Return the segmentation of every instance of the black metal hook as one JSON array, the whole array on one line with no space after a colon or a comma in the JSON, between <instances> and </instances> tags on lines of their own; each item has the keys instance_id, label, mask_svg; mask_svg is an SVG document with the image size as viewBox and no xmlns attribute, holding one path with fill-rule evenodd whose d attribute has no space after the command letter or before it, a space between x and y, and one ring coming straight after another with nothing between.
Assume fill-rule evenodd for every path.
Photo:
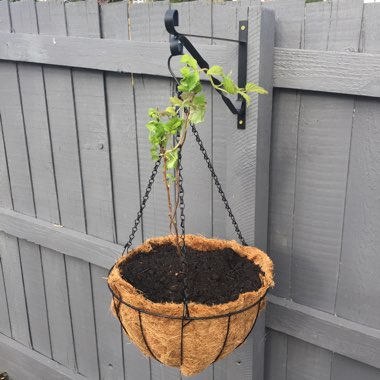
<instances>
[{"instance_id":1,"label":"black metal hook","mask_svg":"<svg viewBox=\"0 0 380 380\"><path fill-rule=\"evenodd\" d=\"M170 49L172 56L182 55L184 46L187 50L196 61L201 69L209 69L210 67L194 46L185 35L178 32L175 27L179 25L179 15L177 10L170 9L166 11L164 20L166 29L170 35L169 39ZM238 66L238 83L239 87L245 87L247 75L247 49L248 27L248 21L239 21L239 40L220 39L239 43ZM215 89L221 96L223 101L232 113L238 116L238 121L237 125L239 129L245 129L246 103L245 99L238 97L237 102L239 106L238 109L236 106L221 90ZM221 83L218 79L213 77L213 81L216 85L220 85ZM197 36L201 38L206 36ZM210 38L219 39L219 38L209 37Z\"/></svg>"}]
</instances>

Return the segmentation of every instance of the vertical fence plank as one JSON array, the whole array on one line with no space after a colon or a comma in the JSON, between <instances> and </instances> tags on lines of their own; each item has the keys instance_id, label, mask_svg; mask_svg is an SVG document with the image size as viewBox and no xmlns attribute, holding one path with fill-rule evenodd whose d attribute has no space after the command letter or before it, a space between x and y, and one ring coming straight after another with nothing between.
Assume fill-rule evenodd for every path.
<instances>
[{"instance_id":1,"label":"vertical fence plank","mask_svg":"<svg viewBox=\"0 0 380 380\"><path fill-rule=\"evenodd\" d=\"M336 313L340 316L379 329L380 323L378 316L380 312L380 307L377 299L380 289L380 280L378 274L380 267L380 261L378 256L380 221L379 222L380 207L378 195L380 190L379 172L380 168L380 151L379 147L380 137L379 129L380 117L379 107L380 103L378 99L363 98L356 100L352 136L345 211L340 272L337 294ZM380 53L379 28L380 6L376 4L366 4L363 16L362 45L362 50L367 53Z\"/></svg>"},{"instance_id":2,"label":"vertical fence plank","mask_svg":"<svg viewBox=\"0 0 380 380\"><path fill-rule=\"evenodd\" d=\"M25 240L19 239L19 246L21 257L21 264L23 276L25 291L31 334L33 349L47 356L51 357L50 335L48 323L46 299L42 262L40 247Z\"/></svg>"},{"instance_id":3,"label":"vertical fence plank","mask_svg":"<svg viewBox=\"0 0 380 380\"><path fill-rule=\"evenodd\" d=\"M288 337L284 334L281 333L274 330L267 329L267 336L265 354L265 380L286 380L287 372L287 353Z\"/></svg>"},{"instance_id":4,"label":"vertical fence plank","mask_svg":"<svg viewBox=\"0 0 380 380\"><path fill-rule=\"evenodd\" d=\"M360 51L367 53L380 54L380 45L379 41L380 33L380 21L379 17L380 13L380 8L379 4L365 4L364 6L362 28L361 37L361 41Z\"/></svg>"},{"instance_id":5,"label":"vertical fence plank","mask_svg":"<svg viewBox=\"0 0 380 380\"><path fill-rule=\"evenodd\" d=\"M107 95L104 83L104 73L77 70L73 70L73 78L82 173L87 227L87 233L109 241L115 241L116 237L115 233L110 152L106 99ZM99 357L99 363L100 379L120 379L124 377L121 328L116 320L112 318L109 309L109 294L106 282L107 270L91 265L91 279L93 288L94 308L97 345ZM95 38L102 37L98 2L91 0L66 5L68 28L69 35L83 36Z\"/></svg>"},{"instance_id":6,"label":"vertical fence plank","mask_svg":"<svg viewBox=\"0 0 380 380\"><path fill-rule=\"evenodd\" d=\"M98 369L90 275L88 264L80 260L50 252L46 260L50 261L50 266L53 270L50 276L45 272L46 283L48 288L47 295L51 333L53 356L55 360L92 378L98 377ZM71 70L66 68L54 67L44 67L47 103L49 114L52 147L54 159L61 224L78 231L85 232L85 225L76 124L75 107L73 101L73 94ZM64 2L41 2L36 4L40 33L46 34L67 35ZM69 300L67 292L70 292ZM74 339L76 344L74 348Z\"/></svg>"},{"instance_id":7,"label":"vertical fence plank","mask_svg":"<svg viewBox=\"0 0 380 380\"><path fill-rule=\"evenodd\" d=\"M0 110L2 122L4 142L6 147L8 161L10 180L15 210L24 212L25 214L34 215L33 193L31 190L31 183L28 164L28 155L26 147L23 120L19 90L17 67L16 63L2 61L0 64L0 81L2 85L0 88ZM3 0L0 4L2 7L2 18L0 21L0 30L8 33L10 25L10 20L6 20L6 15L8 15L8 2Z\"/></svg>"},{"instance_id":8,"label":"vertical fence plank","mask_svg":"<svg viewBox=\"0 0 380 380\"><path fill-rule=\"evenodd\" d=\"M361 32L363 9L364 5L362 0L332 0L331 15L331 19L329 31L328 46L327 50L334 51L347 51L358 52L358 45Z\"/></svg>"},{"instance_id":9,"label":"vertical fence plank","mask_svg":"<svg viewBox=\"0 0 380 380\"><path fill-rule=\"evenodd\" d=\"M35 216L55 223L59 223L59 216L53 163L50 142L50 135L46 105L44 77L41 65L19 64L18 69L19 82L28 152L30 169L32 178ZM50 266L43 267L44 249L20 240L20 246L29 316L32 332L33 348L46 355L51 356L51 349L49 323L47 317L47 312L44 272L50 273ZM24 1L11 5L12 26L15 33L29 33L34 34L38 33L38 25L34 1Z\"/></svg>"},{"instance_id":10,"label":"vertical fence plank","mask_svg":"<svg viewBox=\"0 0 380 380\"><path fill-rule=\"evenodd\" d=\"M91 265L91 269L95 309L96 327L98 345L100 374L100 378L106 380L120 380L124 379L124 364L122 344L122 332L121 327L117 319L112 316L110 309L110 293L106 282L108 271L95 265Z\"/></svg>"},{"instance_id":11,"label":"vertical fence plank","mask_svg":"<svg viewBox=\"0 0 380 380\"><path fill-rule=\"evenodd\" d=\"M334 312L338 271L347 176L347 170L354 104L354 99L337 96L310 94L304 93L301 100L298 151L294 233L294 245L292 275L292 297L297 302L332 313ZM332 4L331 14L323 13L320 19L321 25L325 23L323 16L330 19L327 50L358 50L361 22L353 22L352 15L361 14L361 8L357 8L358 2L346 1L347 7L338 6L337 2ZM319 39L308 37L308 48L314 48L314 43L319 47ZM344 35L348 28L352 39L348 42ZM305 22L307 31L308 18ZM313 230L313 238L309 236Z\"/></svg>"},{"instance_id":12,"label":"vertical fence plank","mask_svg":"<svg viewBox=\"0 0 380 380\"><path fill-rule=\"evenodd\" d=\"M224 190L227 191L227 171L228 147L231 136L236 125L236 116L230 112L219 95L213 91L211 104L212 110L212 156L213 164L219 180ZM213 4L212 13L212 37L236 39L238 34L238 6L231 6L227 3L225 4ZM212 198L213 236L221 238L225 238L226 234L226 227L230 222L228 215L219 193L212 182ZM237 49L237 43L214 40L211 42L216 45L225 45L235 50ZM224 68L228 73L231 69L234 80L237 81L237 62L231 62L231 67ZM226 196L229 198L228 191Z\"/></svg>"},{"instance_id":13,"label":"vertical fence plank","mask_svg":"<svg viewBox=\"0 0 380 380\"><path fill-rule=\"evenodd\" d=\"M48 115L46 106L44 76L41 65L23 63L18 63L18 70L23 111L33 186L33 193L37 217L55 223L59 222L56 188L50 141L50 136ZM36 3L32 0L25 0L11 4L12 25L15 33L23 33L38 34L38 24L34 7Z\"/></svg>"},{"instance_id":14,"label":"vertical fence plank","mask_svg":"<svg viewBox=\"0 0 380 380\"><path fill-rule=\"evenodd\" d=\"M9 2L7 1L3 1L1 2L0 3L0 31L3 32L11 32L11 21L9 15Z\"/></svg>"},{"instance_id":15,"label":"vertical fence plank","mask_svg":"<svg viewBox=\"0 0 380 380\"><path fill-rule=\"evenodd\" d=\"M372 380L376 380L380 378L380 370L376 368L367 365L345 357L335 354L333 357L333 361L331 373L331 380L355 380L359 379Z\"/></svg>"},{"instance_id":16,"label":"vertical fence plank","mask_svg":"<svg viewBox=\"0 0 380 380\"><path fill-rule=\"evenodd\" d=\"M326 350L310 344L288 336L288 350L287 373L286 380L330 380L331 360L332 353Z\"/></svg>"},{"instance_id":17,"label":"vertical fence plank","mask_svg":"<svg viewBox=\"0 0 380 380\"><path fill-rule=\"evenodd\" d=\"M3 272L3 267L1 257L1 250L0 253L0 307L0 333L1 333L10 337L11 335L11 330L9 314L7 297ZM0 235L0 239L2 238Z\"/></svg>"},{"instance_id":18,"label":"vertical fence plank","mask_svg":"<svg viewBox=\"0 0 380 380\"><path fill-rule=\"evenodd\" d=\"M0 113L0 207L12 208L12 202L9 178L7 157L6 156L3 134L2 123ZM8 303L6 291L5 284L3 269L2 258L1 239L3 239L3 236L0 232L0 332L8 336L11 336L11 329L9 315ZM4 9L0 8L0 18L1 16Z\"/></svg>"},{"instance_id":19,"label":"vertical fence plank","mask_svg":"<svg viewBox=\"0 0 380 380\"><path fill-rule=\"evenodd\" d=\"M12 209L13 208L13 204L10 185L10 181L8 167L8 163L6 153L6 147L5 147L2 123L1 114L0 115L0 207ZM1 14L1 9L0 12Z\"/></svg>"},{"instance_id":20,"label":"vertical fence plank","mask_svg":"<svg viewBox=\"0 0 380 380\"><path fill-rule=\"evenodd\" d=\"M59 205L63 210L59 214L59 224L63 224L62 215L65 223L68 214L72 225L71 220L83 221L83 203L80 189L75 187L76 182L72 181L70 176L78 173L79 166L77 161L78 157L76 146L74 113L72 109L72 95L70 73L69 69L56 67L43 67L43 76L52 153L54 161L55 181L57 188L57 198ZM77 370L67 282L66 269L66 259L64 255L42 247L42 256L46 289L46 293L53 359L71 369ZM66 35L64 5L62 1L55 2L36 2L36 10L40 34L55 35ZM65 155L66 149L70 149L70 155Z\"/></svg>"},{"instance_id":21,"label":"vertical fence plank","mask_svg":"<svg viewBox=\"0 0 380 380\"><path fill-rule=\"evenodd\" d=\"M66 257L67 277L68 288L74 340L77 368L78 372L91 379L99 379L99 371L95 324L91 276L90 268L89 264L79 259Z\"/></svg>"},{"instance_id":22,"label":"vertical fence plank","mask_svg":"<svg viewBox=\"0 0 380 380\"><path fill-rule=\"evenodd\" d=\"M139 174L136 138L136 131L133 90L132 86L131 75L127 74L106 73L107 104L110 135L115 210L117 237L117 242L124 245L130 233L140 201L139 188ZM123 2L104 4L101 9L103 37L115 39L128 39L128 15L127 2ZM141 244L141 229L137 234L135 244Z\"/></svg>"},{"instance_id":23,"label":"vertical fence plank","mask_svg":"<svg viewBox=\"0 0 380 380\"><path fill-rule=\"evenodd\" d=\"M276 286L271 292L276 295L287 298L290 296L291 282L290 274L291 270L294 198L296 171L298 128L299 107L300 103L299 94L297 95L292 91L281 89L277 89L274 94L271 150L270 191L269 218L269 237L268 241L270 254L275 264L275 276Z\"/></svg>"},{"instance_id":24,"label":"vertical fence plank","mask_svg":"<svg viewBox=\"0 0 380 380\"><path fill-rule=\"evenodd\" d=\"M150 151L150 144L148 140L148 132L145 125L148 121L148 109L151 107L166 107L168 99L170 95L170 82L167 78L149 77L142 75L133 75L133 79L135 98L136 115L138 156L139 160L141 197L143 195L152 171L154 163L151 158ZM169 231L169 224L167 216L167 200L165 191L162 181L162 170L160 169L157 175L156 180L151 192L147 206L144 212L143 223L143 239L154 236L167 235ZM141 41L154 41L158 38L166 42L167 38L163 39L163 23L159 24L159 29L153 30L145 25L151 25L151 16L159 18L163 20L164 14L164 10L167 6L155 15L151 12L153 4L133 4L129 7L131 39ZM159 2L155 7L162 6Z\"/></svg>"},{"instance_id":25,"label":"vertical fence plank","mask_svg":"<svg viewBox=\"0 0 380 380\"><path fill-rule=\"evenodd\" d=\"M43 260L46 294L52 351L52 358L61 364L76 371L76 365L73 336L68 293L65 258L64 255L49 249L43 247Z\"/></svg>"},{"instance_id":26,"label":"vertical fence plank","mask_svg":"<svg viewBox=\"0 0 380 380\"><path fill-rule=\"evenodd\" d=\"M92 284L91 269L89 264L73 258L67 258L67 276L71 309L74 338L78 371L89 378L98 379L100 375L99 372L99 365L98 350L96 336L93 293ZM78 162L78 171L71 177L76 189L84 195L83 181L82 176L82 162L81 162L83 146L80 145L79 134L78 113L76 101L77 96L76 89L77 83L75 75L81 75L81 70L70 70L70 85L67 90L72 92L73 109L71 114L74 118L75 130L72 134L73 146L77 148L78 153L73 156ZM69 35L81 35L81 27L87 30L91 36L92 24L81 22L81 16L84 17L86 10L86 2L78 2L65 4L66 20L67 29L66 33ZM72 228L79 229L80 231L87 232L86 217L83 213L83 219L81 218L73 222ZM69 224L71 222L67 218L65 223L65 214L61 205L62 219L63 223ZM65 150L65 156L69 156L69 151ZM68 104L69 109L71 112L71 104ZM79 182L76 176L80 175ZM68 99L72 100L69 95ZM85 18L87 22L87 16Z\"/></svg>"},{"instance_id":27,"label":"vertical fence plank","mask_svg":"<svg viewBox=\"0 0 380 380\"><path fill-rule=\"evenodd\" d=\"M380 210L378 197L380 185L379 179L380 161L380 151L379 147L380 139L379 129L380 115L379 109L380 103L378 99L356 100L350 160L342 249L342 255L337 300L337 314L351 320L376 328L380 328L378 315L380 311L379 304L377 300L380 289L380 282L378 274L380 263L378 256L379 239L378 232L380 227L379 216Z\"/></svg>"},{"instance_id":28,"label":"vertical fence plank","mask_svg":"<svg viewBox=\"0 0 380 380\"><path fill-rule=\"evenodd\" d=\"M13 337L26 345L32 345L31 334L34 335L33 347L50 356L50 354L45 302L40 254L38 247L26 244L20 247L17 239L3 235L3 244L4 250L2 260L5 281L8 294ZM3 134L7 154L10 179L15 210L35 216L34 202L29 167L29 160L24 125L24 118L19 90L18 64L2 62L0 71L2 87L0 94L0 112L2 116ZM9 8L5 11L0 25L2 30L12 27ZM38 292L26 286L28 294L25 295L25 285L33 276L33 270L35 270L34 276L38 283ZM30 303L30 311L27 307L26 299L28 295L35 295L34 303ZM41 317L36 319L38 306L42 310ZM22 261L27 268L24 274L21 268ZM8 7L7 1L2 3Z\"/></svg>"},{"instance_id":29,"label":"vertical fence plank","mask_svg":"<svg viewBox=\"0 0 380 380\"><path fill-rule=\"evenodd\" d=\"M116 226L118 244L124 244L130 233L140 201L139 186L139 170L136 139L136 128L134 94L131 75L124 74L106 73L107 104L111 150ZM124 39L129 39L128 22L128 2L109 3L102 6L101 11L103 38ZM125 379L132 379L137 378L143 380L150 379L150 362L124 334L123 339L125 374ZM142 233L141 228L135 239L135 244L140 244L142 240Z\"/></svg>"},{"instance_id":30,"label":"vertical fence plank","mask_svg":"<svg viewBox=\"0 0 380 380\"><path fill-rule=\"evenodd\" d=\"M18 89L16 65L12 63L0 62L0 80L2 84L0 91L1 139L3 149L2 162L2 188L1 205L8 208L12 208L10 185L14 186L12 193L17 208L28 204L28 197L33 202L30 192L23 193L23 189L30 186L29 172L27 164L27 156L25 146L22 142L24 138L22 116ZM0 231L0 243L3 277L7 293L9 312L11 319L12 338L24 344L30 346L29 322L26 307L22 273L20 263L18 240ZM4 1L0 3L1 16L0 21L0 29L5 32L10 25L8 2ZM5 152L7 156L5 161Z\"/></svg>"},{"instance_id":31,"label":"vertical fence plank","mask_svg":"<svg viewBox=\"0 0 380 380\"><path fill-rule=\"evenodd\" d=\"M335 296L341 237L347 169L351 130L352 116L352 102L344 98L326 95L322 97L317 94L303 94L300 115L299 140L295 211L293 264L292 273L292 297L297 302L332 313L334 309Z\"/></svg>"},{"instance_id":32,"label":"vertical fence plank","mask_svg":"<svg viewBox=\"0 0 380 380\"><path fill-rule=\"evenodd\" d=\"M86 71L78 69L73 69L73 77L76 109L80 152L82 170L86 217L88 233L110 241L114 241L114 227L109 155L109 148L105 103L105 96L103 82L103 74L95 71ZM69 35L95 38L99 38L99 23L98 6L96 1L90 0L66 4L66 10Z\"/></svg>"},{"instance_id":33,"label":"vertical fence plank","mask_svg":"<svg viewBox=\"0 0 380 380\"><path fill-rule=\"evenodd\" d=\"M331 17L330 19L332 3L331 1L327 2L323 2L319 2L311 3L306 4L305 15L305 33L304 37L305 43L304 49L320 50L327 50L328 44L328 40Z\"/></svg>"},{"instance_id":34,"label":"vertical fence plank","mask_svg":"<svg viewBox=\"0 0 380 380\"><path fill-rule=\"evenodd\" d=\"M0 251L2 268L8 302L8 306L10 318L12 338L27 346L31 346L31 342L29 326L29 320L27 311L22 270L21 269L18 243L17 239L0 231Z\"/></svg>"},{"instance_id":35,"label":"vertical fence plank","mask_svg":"<svg viewBox=\"0 0 380 380\"><path fill-rule=\"evenodd\" d=\"M263 3L264 8L274 9L276 16L276 23L275 27L276 31L275 38L275 47L299 48L303 45L304 25L304 16L305 0L272 0Z\"/></svg>"},{"instance_id":36,"label":"vertical fence plank","mask_svg":"<svg viewBox=\"0 0 380 380\"><path fill-rule=\"evenodd\" d=\"M84 211L80 172L80 165L76 127L75 107L73 101L73 90L71 80L71 69L53 66L45 66L44 70L47 104L50 126L52 149L53 153L59 205L61 219L60 223L65 226L81 232L85 232ZM64 5L63 1L36 2L39 27L39 33L43 35L67 35Z\"/></svg>"},{"instance_id":37,"label":"vertical fence plank","mask_svg":"<svg viewBox=\"0 0 380 380\"><path fill-rule=\"evenodd\" d=\"M271 156L271 187L269 203L270 212L269 219L269 252L275 265L276 283L274 294L290 298L291 270L293 230L291 227L293 223L293 214L295 187L295 170L297 150L298 111L300 102L299 96L295 93L280 89L274 92L273 121L272 125ZM283 1L278 0L264 3L263 7L269 7L275 10L276 24L275 46L286 48L299 48L303 45L304 33L304 14L305 2L301 0Z\"/></svg>"}]
</instances>

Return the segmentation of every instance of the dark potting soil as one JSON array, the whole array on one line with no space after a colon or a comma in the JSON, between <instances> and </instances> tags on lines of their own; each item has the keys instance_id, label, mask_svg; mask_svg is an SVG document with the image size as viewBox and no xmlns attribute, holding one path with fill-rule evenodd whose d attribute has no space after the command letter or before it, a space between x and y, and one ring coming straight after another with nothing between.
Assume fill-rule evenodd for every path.
<instances>
[{"instance_id":1,"label":"dark potting soil","mask_svg":"<svg viewBox=\"0 0 380 380\"><path fill-rule=\"evenodd\" d=\"M259 266L240 256L230 249L205 252L193 250L187 247L186 260L188 264L188 272L187 281L190 301L209 305L225 303L237 299L241 293L259 290L261 286L261 280L258 274L263 273ZM183 275L181 262L175 247L171 245L160 246L153 246L153 253L139 253L122 264L120 268L122 277L143 293L151 301L160 303L167 302L181 303L183 299Z\"/></svg>"}]
</instances>

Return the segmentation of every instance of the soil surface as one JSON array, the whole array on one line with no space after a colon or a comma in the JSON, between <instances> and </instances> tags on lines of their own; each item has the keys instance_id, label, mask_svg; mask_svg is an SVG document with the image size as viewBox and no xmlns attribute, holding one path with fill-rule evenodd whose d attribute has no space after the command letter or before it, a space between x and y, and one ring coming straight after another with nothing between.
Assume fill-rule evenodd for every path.
<instances>
[{"instance_id":1,"label":"soil surface","mask_svg":"<svg viewBox=\"0 0 380 380\"><path fill-rule=\"evenodd\" d=\"M261 286L259 274L263 273L259 266L240 256L230 249L215 251L204 252L193 250L187 247L186 260L188 267L187 283L190 301L209 305L225 303L237 299L241 293L259 290ZM181 261L174 246L170 245L163 246L153 246L153 253L139 253L131 258L120 267L122 277L143 293L151 301L160 303L167 302L181 303L183 299L183 274Z\"/></svg>"}]
</instances>

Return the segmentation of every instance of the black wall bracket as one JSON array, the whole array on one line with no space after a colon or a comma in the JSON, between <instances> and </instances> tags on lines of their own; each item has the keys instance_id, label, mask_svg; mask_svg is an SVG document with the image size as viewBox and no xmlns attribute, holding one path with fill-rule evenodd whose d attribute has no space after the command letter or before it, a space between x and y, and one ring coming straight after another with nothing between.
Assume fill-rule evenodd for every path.
<instances>
[{"instance_id":1,"label":"black wall bracket","mask_svg":"<svg viewBox=\"0 0 380 380\"><path fill-rule=\"evenodd\" d=\"M247 53L248 31L248 20L243 20L239 22L239 35L238 40L234 40L225 38L187 34L182 34L176 31L175 27L179 25L179 19L178 10L166 10L165 19L165 25L166 29L170 35L169 37L170 51L173 56L182 55L184 48L196 59L200 68L207 69L210 67L194 46L186 36L204 38L211 38L215 40L222 40L231 42L235 42L239 44L238 55L238 87L245 87L247 80ZM226 105L233 114L237 115L237 129L245 129L246 125L246 101L240 95L235 103L221 91L217 90ZM217 85L221 83L218 79L213 77L213 82Z\"/></svg>"}]
</instances>

